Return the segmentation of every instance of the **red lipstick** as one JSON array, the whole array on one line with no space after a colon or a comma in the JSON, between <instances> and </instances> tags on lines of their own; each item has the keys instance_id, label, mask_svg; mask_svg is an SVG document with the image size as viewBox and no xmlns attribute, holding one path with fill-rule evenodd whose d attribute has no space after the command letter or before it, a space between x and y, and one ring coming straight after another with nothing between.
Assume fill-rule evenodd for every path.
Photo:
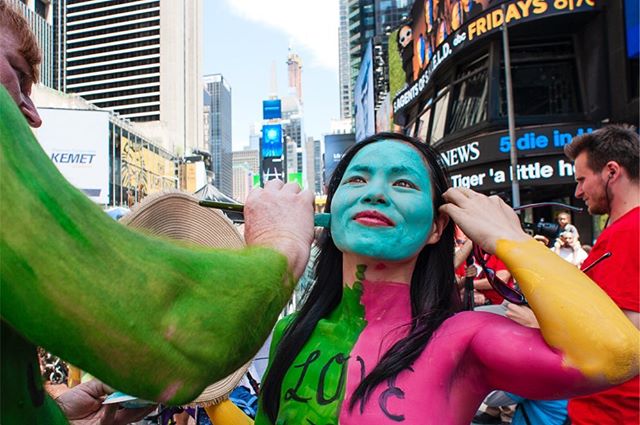
<instances>
[{"instance_id":1,"label":"red lipstick","mask_svg":"<svg viewBox=\"0 0 640 425\"><path fill-rule=\"evenodd\" d=\"M394 226L395 224L392 220L383 214L372 210L367 211L363 211L358 213L354 216L354 220L361 224L369 226Z\"/></svg>"}]
</instances>

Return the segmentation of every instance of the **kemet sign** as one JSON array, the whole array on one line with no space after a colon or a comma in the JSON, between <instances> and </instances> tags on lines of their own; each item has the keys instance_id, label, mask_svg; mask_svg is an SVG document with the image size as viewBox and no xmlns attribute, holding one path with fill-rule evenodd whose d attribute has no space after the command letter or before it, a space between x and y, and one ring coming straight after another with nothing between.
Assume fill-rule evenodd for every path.
<instances>
[{"instance_id":1,"label":"kemet sign","mask_svg":"<svg viewBox=\"0 0 640 425\"><path fill-rule=\"evenodd\" d=\"M510 187L514 173L509 161L510 149L509 137L506 130L473 138L462 144L440 150L441 159L449 171L452 187L469 187L478 190L486 190L505 189ZM516 133L516 145L518 153L517 175L520 182L527 185L544 185L572 183L574 171L572 162L564 156L563 147L570 142L574 136L592 132L596 127L588 125L564 125L518 129Z\"/></svg>"},{"instance_id":2,"label":"kemet sign","mask_svg":"<svg viewBox=\"0 0 640 425\"><path fill-rule=\"evenodd\" d=\"M510 26L529 21L555 15L596 10L596 0L461 0L446 2L435 0L415 1L411 14L411 21L392 33L389 42L390 90L393 96L393 112L396 117L423 94L429 86L434 72L458 52L477 40L499 31L504 21ZM505 11L500 7L505 4Z\"/></svg>"}]
</instances>

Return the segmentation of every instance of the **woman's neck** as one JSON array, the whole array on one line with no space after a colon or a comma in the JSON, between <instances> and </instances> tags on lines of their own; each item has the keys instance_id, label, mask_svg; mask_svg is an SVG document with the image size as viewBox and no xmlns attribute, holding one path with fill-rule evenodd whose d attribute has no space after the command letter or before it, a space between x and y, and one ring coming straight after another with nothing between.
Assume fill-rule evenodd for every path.
<instances>
[{"instance_id":1,"label":"woman's neck","mask_svg":"<svg viewBox=\"0 0 640 425\"><path fill-rule=\"evenodd\" d=\"M415 268L416 257L400 262L390 262L382 260L378 260L345 252L343 255L343 281L345 285L351 287L355 281L361 281L366 280L372 282L393 282L410 284L414 268Z\"/></svg>"}]
</instances>

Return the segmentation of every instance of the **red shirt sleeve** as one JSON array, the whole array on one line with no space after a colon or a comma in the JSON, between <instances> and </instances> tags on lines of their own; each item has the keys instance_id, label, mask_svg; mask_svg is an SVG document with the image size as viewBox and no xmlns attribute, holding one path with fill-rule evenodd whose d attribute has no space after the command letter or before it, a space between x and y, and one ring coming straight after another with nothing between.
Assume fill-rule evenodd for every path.
<instances>
[{"instance_id":1,"label":"red shirt sleeve","mask_svg":"<svg viewBox=\"0 0 640 425\"><path fill-rule=\"evenodd\" d=\"M639 289L640 285L640 208L635 208L615 222L600 235L589 256L583 264L583 268L589 265L601 257L607 252L611 253L610 257L603 260L597 264L587 273L614 301L620 308L633 311L640 311Z\"/></svg>"}]
</instances>

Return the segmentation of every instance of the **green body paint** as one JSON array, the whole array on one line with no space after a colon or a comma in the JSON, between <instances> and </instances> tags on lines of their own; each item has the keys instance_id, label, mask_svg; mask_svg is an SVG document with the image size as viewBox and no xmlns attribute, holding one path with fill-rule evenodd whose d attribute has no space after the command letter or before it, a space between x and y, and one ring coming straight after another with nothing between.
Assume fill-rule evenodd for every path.
<instances>
[{"instance_id":1,"label":"green body paint","mask_svg":"<svg viewBox=\"0 0 640 425\"><path fill-rule=\"evenodd\" d=\"M332 200L331 209L331 233L336 246L344 253L352 253L386 261L401 261L412 257L424 246L432 226L434 215L432 203L431 181L427 167L420 153L407 144L390 141L378 141L364 147L352 159ZM388 158L394 158L393 162Z\"/></svg>"},{"instance_id":2,"label":"green body paint","mask_svg":"<svg viewBox=\"0 0 640 425\"><path fill-rule=\"evenodd\" d=\"M366 324L364 317L364 308L360 302L363 290L361 281L356 281L351 289L345 285L340 305L326 318L319 321L311 336L286 374L282 384L279 415L275 425L294 424L327 424L327 418L337 418L344 397L348 362L356 361L349 358L349 354ZM272 353L279 342L283 332L292 319L291 315L278 323L272 344ZM260 410L256 418L255 425L271 424L265 414ZM358 274L364 277L364 267Z\"/></svg>"},{"instance_id":3,"label":"green body paint","mask_svg":"<svg viewBox=\"0 0 640 425\"><path fill-rule=\"evenodd\" d=\"M231 251L191 247L143 235L116 222L105 214L82 193L69 185L39 146L25 120L4 88L0 86L0 239L1 313L3 322L15 329L20 344L2 344L2 377L2 423L28 423L20 420L31 416L14 413L15 409L4 409L8 394L16 394L11 400L27 400L23 413L31 409L33 414L46 414L44 404L30 403L31 398L21 381L28 372L3 366L16 363L31 348L35 359L34 342L124 392L150 400L163 400L180 405L195 398L206 386L227 375L249 359L267 337L292 291L286 258L273 250L259 248Z\"/></svg>"}]
</instances>

